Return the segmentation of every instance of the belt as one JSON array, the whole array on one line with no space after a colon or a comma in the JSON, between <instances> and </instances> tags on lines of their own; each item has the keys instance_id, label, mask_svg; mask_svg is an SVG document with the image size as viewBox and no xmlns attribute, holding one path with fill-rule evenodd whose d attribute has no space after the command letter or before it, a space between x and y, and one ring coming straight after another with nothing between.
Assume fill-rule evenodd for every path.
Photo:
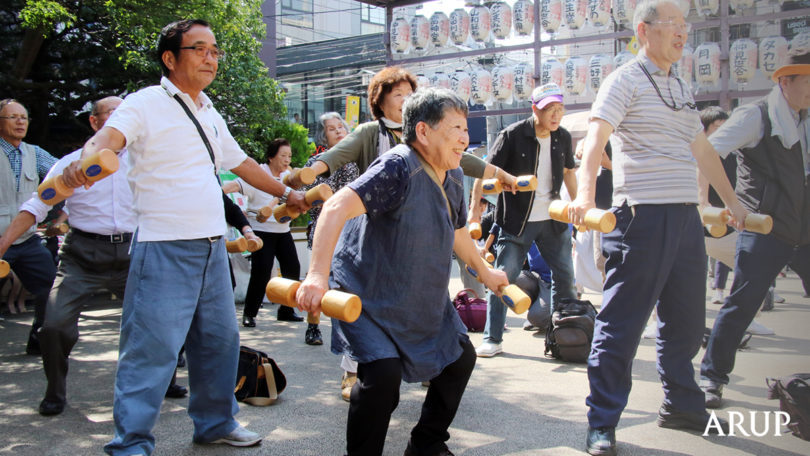
<instances>
[{"instance_id":1,"label":"belt","mask_svg":"<svg viewBox=\"0 0 810 456\"><path fill-rule=\"evenodd\" d=\"M104 235L93 233L86 232L76 228L72 226L71 231L76 234L86 238L108 242L112 244L116 244L121 243L130 242L132 238L132 233L119 233L108 235Z\"/></svg>"}]
</instances>

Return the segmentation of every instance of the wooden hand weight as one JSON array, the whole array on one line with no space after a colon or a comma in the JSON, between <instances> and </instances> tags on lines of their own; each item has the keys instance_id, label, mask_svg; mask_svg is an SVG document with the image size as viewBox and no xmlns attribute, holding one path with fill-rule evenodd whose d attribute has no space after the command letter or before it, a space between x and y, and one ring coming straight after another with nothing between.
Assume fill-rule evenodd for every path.
<instances>
[{"instance_id":1,"label":"wooden hand weight","mask_svg":"<svg viewBox=\"0 0 810 456\"><path fill-rule=\"evenodd\" d=\"M586 212L584 223L587 228L604 233L609 233L615 228L616 220L615 215L611 212L604 210L593 208ZM568 208L569 202L561 200L553 200L549 207L549 214L552 219L565 223L571 223L568 214Z\"/></svg>"},{"instance_id":2,"label":"wooden hand weight","mask_svg":"<svg viewBox=\"0 0 810 456\"><path fill-rule=\"evenodd\" d=\"M81 161L81 167L84 174L89 182L95 182L108 176L118 170L119 164L117 155L111 149L103 149L97 153L87 157ZM38 195L43 202L49 205L54 205L62 201L73 194L75 189L65 186L61 175L47 180L39 185L38 190Z\"/></svg>"},{"instance_id":3,"label":"wooden hand weight","mask_svg":"<svg viewBox=\"0 0 810 456\"><path fill-rule=\"evenodd\" d=\"M511 284L500 289L502 295L500 300L517 314L521 314L527 311L532 303L530 299L517 285Z\"/></svg>"},{"instance_id":4,"label":"wooden hand weight","mask_svg":"<svg viewBox=\"0 0 810 456\"><path fill-rule=\"evenodd\" d=\"M322 312L328 317L333 318L349 323L356 321L359 317L362 309L361 299L358 296L336 290L329 290L324 295L321 301ZM300 282L283 278L277 277L270 280L266 287L266 295L270 301L275 302L290 307L296 307L296 302L295 298L297 291L300 286Z\"/></svg>"},{"instance_id":5,"label":"wooden hand weight","mask_svg":"<svg viewBox=\"0 0 810 456\"><path fill-rule=\"evenodd\" d=\"M314 169L307 167L295 169L289 174L284 177L283 182L284 184L293 188L297 189L305 185L310 185L315 181L316 175Z\"/></svg>"},{"instance_id":6,"label":"wooden hand weight","mask_svg":"<svg viewBox=\"0 0 810 456\"><path fill-rule=\"evenodd\" d=\"M482 234L482 228L480 223L473 222L472 224L471 222L468 228L468 231L472 239L477 240L481 238Z\"/></svg>"},{"instance_id":7,"label":"wooden hand weight","mask_svg":"<svg viewBox=\"0 0 810 456\"><path fill-rule=\"evenodd\" d=\"M0 278L4 278L8 275L10 271L10 267L9 263L4 260L0 260Z\"/></svg>"},{"instance_id":8,"label":"wooden hand weight","mask_svg":"<svg viewBox=\"0 0 810 456\"><path fill-rule=\"evenodd\" d=\"M763 214L749 213L745 220L744 226L746 231L754 232L762 234L769 234L773 227L773 221L770 215ZM721 225L725 226L730 220L730 214L727 208L705 207L701 213L701 218L704 224L711 225Z\"/></svg>"},{"instance_id":9,"label":"wooden hand weight","mask_svg":"<svg viewBox=\"0 0 810 456\"><path fill-rule=\"evenodd\" d=\"M263 248L263 241L259 238L255 239L247 239L247 250L250 252L254 252L259 250Z\"/></svg>"},{"instance_id":10,"label":"wooden hand weight","mask_svg":"<svg viewBox=\"0 0 810 456\"><path fill-rule=\"evenodd\" d=\"M226 242L226 250L230 253L237 253L244 252L248 247L248 241L243 237L238 237L240 238Z\"/></svg>"},{"instance_id":11,"label":"wooden hand weight","mask_svg":"<svg viewBox=\"0 0 810 456\"><path fill-rule=\"evenodd\" d=\"M307 203L313 206L318 206L323 204L333 193L330 186L324 183L317 186L307 191L305 195L305 199ZM273 209L273 215L279 223L285 223L298 217L301 213L297 209L289 208L286 204L282 204Z\"/></svg>"},{"instance_id":12,"label":"wooden hand weight","mask_svg":"<svg viewBox=\"0 0 810 456\"><path fill-rule=\"evenodd\" d=\"M264 206L258 210L256 215L256 219L259 223L263 223L266 222L273 213L273 208L269 206Z\"/></svg>"},{"instance_id":13,"label":"wooden hand weight","mask_svg":"<svg viewBox=\"0 0 810 456\"><path fill-rule=\"evenodd\" d=\"M516 191L535 191L537 187L537 178L533 175L527 175L525 176L518 176L515 181ZM501 183L498 179L487 179L482 182L482 186L483 194L497 194L503 192L503 187Z\"/></svg>"},{"instance_id":14,"label":"wooden hand weight","mask_svg":"<svg viewBox=\"0 0 810 456\"><path fill-rule=\"evenodd\" d=\"M494 262L495 258L494 254L493 254L490 252L486 252L484 256L484 260L490 264Z\"/></svg>"},{"instance_id":15,"label":"wooden hand weight","mask_svg":"<svg viewBox=\"0 0 810 456\"><path fill-rule=\"evenodd\" d=\"M467 272L476 279L479 283L483 283L483 282L478 273L475 269L468 265L465 265ZM492 270L493 266L493 265L486 261L484 261L484 265Z\"/></svg>"}]
</instances>

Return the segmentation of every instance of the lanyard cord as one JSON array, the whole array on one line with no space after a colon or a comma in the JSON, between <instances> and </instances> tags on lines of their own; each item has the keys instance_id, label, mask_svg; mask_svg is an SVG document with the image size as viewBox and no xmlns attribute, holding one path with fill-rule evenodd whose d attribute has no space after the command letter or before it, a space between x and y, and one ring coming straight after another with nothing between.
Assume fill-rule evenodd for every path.
<instances>
[{"instance_id":1,"label":"lanyard cord","mask_svg":"<svg viewBox=\"0 0 810 456\"><path fill-rule=\"evenodd\" d=\"M666 106L672 110L676 112L683 110L685 107L689 107L691 109L696 109L696 104L689 102L685 102L679 109L677 106L671 91L671 88L669 83L669 79L667 79L667 87L669 91L670 98L672 99L672 105L669 104L664 98L658 86L655 82L651 75L646 68L641 62L637 60L637 63L644 73L655 89L659 97ZM680 86L682 95L683 95L683 86L679 78L676 78Z\"/></svg>"}]
</instances>

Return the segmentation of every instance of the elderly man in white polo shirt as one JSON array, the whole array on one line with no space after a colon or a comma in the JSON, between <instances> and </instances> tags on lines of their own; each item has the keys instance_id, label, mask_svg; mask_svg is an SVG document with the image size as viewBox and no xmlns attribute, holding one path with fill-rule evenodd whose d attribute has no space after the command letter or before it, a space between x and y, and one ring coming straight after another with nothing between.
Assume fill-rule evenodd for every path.
<instances>
[{"instance_id":1,"label":"elderly man in white polo shirt","mask_svg":"<svg viewBox=\"0 0 810 456\"><path fill-rule=\"evenodd\" d=\"M104 447L108 455L152 454L155 440L152 432L181 347L185 341L191 390L188 412L194 423L194 441L200 443L223 443L236 446L249 446L260 442L260 436L242 427L233 417L239 411L233 393L238 359L239 337L223 236L226 231L222 194L215 172L219 168L230 169L252 185L304 211L309 209L301 192L294 192L267 176L254 161L246 156L229 132L225 122L203 91L214 79L222 53L207 22L200 20L183 20L165 26L158 41L158 56L164 75L159 85L148 87L128 96L101 130L85 144L83 157L106 147L117 151L127 146L131 165L128 182L132 185L138 228L133 240L130 269L124 298L114 404L115 438ZM76 186L86 182L76 162L68 168L66 184Z\"/></svg>"},{"instance_id":2,"label":"elderly man in white polo shirt","mask_svg":"<svg viewBox=\"0 0 810 456\"><path fill-rule=\"evenodd\" d=\"M585 212L593 207L596 174L607 139L614 132L623 142L623 148L613 155L613 210L617 219L616 229L603 237L603 249L607 255L603 305L597 318L588 369L591 392L587 399L589 427L586 440L587 451L593 455L616 455L615 430L631 390L632 363L644 326L656 303L658 316L657 365L665 395L658 419L658 426L704 431L709 418L704 405L704 396L695 379L692 360L699 350L704 326L706 257L702 226L698 212L697 167L707 177L731 211L737 228L747 212L734 195L718 157L706 139L689 87L671 69L680 58L690 28L677 4L669 0L647 0L636 7L633 25L642 47L637 58L614 71L601 87L592 108L582 165L579 172L579 194L568 210L574 223L582 224Z\"/></svg>"}]
</instances>

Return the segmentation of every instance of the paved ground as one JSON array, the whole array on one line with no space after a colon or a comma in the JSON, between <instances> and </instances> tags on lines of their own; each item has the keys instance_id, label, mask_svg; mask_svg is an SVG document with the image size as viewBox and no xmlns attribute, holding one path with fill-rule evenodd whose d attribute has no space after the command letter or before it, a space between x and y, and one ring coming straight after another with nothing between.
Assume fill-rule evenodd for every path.
<instances>
[{"instance_id":1,"label":"paved ground","mask_svg":"<svg viewBox=\"0 0 810 456\"><path fill-rule=\"evenodd\" d=\"M543 357L543 337L520 329L523 319L510 313L507 322L511 329L505 336L505 355L478 361L451 432L450 448L456 455L582 455L586 424L584 399L589 390L584 366L557 362ZM39 359L22 354L31 314L0 320L0 427L2 434L0 453L20 455L74 455L97 454L112 435L112 397L120 313L115 302L103 302L85 313L81 323L81 338L73 353L68 389L68 407L60 417L42 417L35 411L46 386ZM192 426L186 412L187 399L166 401L156 430L158 455L341 455L345 447L345 418L348 405L339 398L340 369L339 358L329 353L328 346L312 347L303 344L305 324L276 322L274 305L260 311L257 328L241 328L242 343L271 353L284 371L290 384L278 403L267 408L243 405L238 420L266 438L260 446L244 449L194 445L191 441ZM786 434L775 436L772 421L766 437L703 437L698 434L658 428L654 423L662 395L655 367L654 341L642 340L633 371L633 391L617 433L621 455L810 455L810 443ZM777 410L777 402L767 400L765 377L810 371L810 299L803 298L800 281L792 274L778 281L778 290L788 301L758 319L778 332L775 336L752 338L749 349L739 353L731 385L726 390L727 406L719 412L722 417L733 411L746 413L745 429L750 429L750 412L755 412L757 430L764 430L763 412ZM425 391L420 385L403 384L400 404L391 421L385 455L399 455L403 453L411 426L416 422ZM720 306L707 304L709 321ZM470 335L476 346L481 340L481 333ZM181 369L179 383L186 384L186 371ZM458 280L453 280L450 291L458 290ZM588 295L596 303L599 297Z\"/></svg>"}]
</instances>

